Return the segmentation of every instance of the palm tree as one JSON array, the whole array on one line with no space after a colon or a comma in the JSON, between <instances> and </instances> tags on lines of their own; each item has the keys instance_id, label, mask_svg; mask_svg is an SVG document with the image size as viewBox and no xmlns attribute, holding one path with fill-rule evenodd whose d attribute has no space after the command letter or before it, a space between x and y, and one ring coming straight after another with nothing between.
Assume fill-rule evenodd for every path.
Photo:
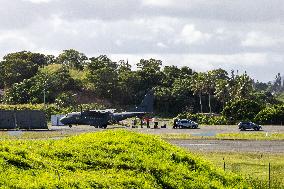
<instances>
[{"instance_id":1,"label":"palm tree","mask_svg":"<svg viewBox=\"0 0 284 189\"><path fill-rule=\"evenodd\" d=\"M195 73L192 78L192 81L191 86L192 90L195 95L199 95L200 103L200 109L201 113L203 112L202 99L202 94L205 93L205 82L206 74L204 73Z\"/></svg>"}]
</instances>

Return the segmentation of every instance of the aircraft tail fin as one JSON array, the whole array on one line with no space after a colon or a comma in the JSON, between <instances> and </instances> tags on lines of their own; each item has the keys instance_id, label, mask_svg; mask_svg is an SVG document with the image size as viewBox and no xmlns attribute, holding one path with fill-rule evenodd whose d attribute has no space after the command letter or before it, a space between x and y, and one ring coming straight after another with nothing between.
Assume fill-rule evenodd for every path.
<instances>
[{"instance_id":1,"label":"aircraft tail fin","mask_svg":"<svg viewBox=\"0 0 284 189\"><path fill-rule=\"evenodd\" d=\"M144 96L144 98L142 102L139 106L135 108L135 112L153 112L154 98L154 92L155 91L151 90Z\"/></svg>"}]
</instances>

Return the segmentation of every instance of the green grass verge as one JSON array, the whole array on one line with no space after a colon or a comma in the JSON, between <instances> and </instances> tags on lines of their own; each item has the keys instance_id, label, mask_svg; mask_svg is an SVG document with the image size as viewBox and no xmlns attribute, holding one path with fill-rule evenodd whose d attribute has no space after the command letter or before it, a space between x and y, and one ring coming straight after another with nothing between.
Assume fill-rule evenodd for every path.
<instances>
[{"instance_id":1,"label":"green grass verge","mask_svg":"<svg viewBox=\"0 0 284 189\"><path fill-rule=\"evenodd\" d=\"M217 167L222 168L224 167L224 161L225 163L225 168L226 172L233 172L241 175L245 177L248 182L255 188L268 188L269 168L269 162L271 165L271 184L270 188L274 188L276 189L280 188L284 188L284 154L276 154L248 153L226 152L227 153L221 152L198 152L195 154L202 156L208 160L214 163Z\"/></svg>"},{"instance_id":2,"label":"green grass verge","mask_svg":"<svg viewBox=\"0 0 284 189\"><path fill-rule=\"evenodd\" d=\"M0 140L0 187L5 188L247 188L247 185L241 177L234 174L226 173L204 160L180 148L171 145L158 137L121 130L114 131L105 131L69 137L59 140Z\"/></svg>"},{"instance_id":3,"label":"green grass verge","mask_svg":"<svg viewBox=\"0 0 284 189\"><path fill-rule=\"evenodd\" d=\"M16 131L16 130L14 131L1 131L0 134L0 140L9 140L28 139L44 139L42 140L49 139L57 139L66 137L74 135L77 135L78 133L67 132L57 131L20 131L22 130Z\"/></svg>"},{"instance_id":4,"label":"green grass verge","mask_svg":"<svg viewBox=\"0 0 284 189\"><path fill-rule=\"evenodd\" d=\"M284 133L275 133L257 132L252 132L254 133L248 132L244 132L240 133L229 133L217 134L216 137L218 139L224 139L241 140L284 140Z\"/></svg>"}]
</instances>

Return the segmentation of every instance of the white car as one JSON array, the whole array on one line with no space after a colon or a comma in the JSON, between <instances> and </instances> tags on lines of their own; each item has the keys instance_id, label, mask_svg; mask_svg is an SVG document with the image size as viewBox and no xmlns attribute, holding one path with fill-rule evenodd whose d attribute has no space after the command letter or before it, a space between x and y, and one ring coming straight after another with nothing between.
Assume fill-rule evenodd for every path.
<instances>
[{"instance_id":1,"label":"white car","mask_svg":"<svg viewBox=\"0 0 284 189\"><path fill-rule=\"evenodd\" d=\"M175 125L174 128L190 128L194 129L198 128L198 123L195 122L187 119L180 119L182 120L178 120Z\"/></svg>"}]
</instances>

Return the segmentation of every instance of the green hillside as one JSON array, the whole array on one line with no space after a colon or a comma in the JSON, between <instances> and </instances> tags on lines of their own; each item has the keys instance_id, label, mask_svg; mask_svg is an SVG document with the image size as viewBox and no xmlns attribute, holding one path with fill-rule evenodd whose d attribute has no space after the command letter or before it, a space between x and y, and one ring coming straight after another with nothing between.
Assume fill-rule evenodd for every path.
<instances>
[{"instance_id":1,"label":"green hillside","mask_svg":"<svg viewBox=\"0 0 284 189\"><path fill-rule=\"evenodd\" d=\"M125 109L139 105L145 94L151 90L154 90L154 114L166 117L173 117L196 118L202 124L234 124L246 119L261 124L280 124L284 122L284 107L281 94L277 100L277 96L283 89L280 74L277 75L277 79L273 82L264 83L253 80L246 72L240 73L233 71L229 73L222 68L200 72L196 72L191 67L164 66L161 60L151 58L129 63L123 60L112 60L104 54L96 57L89 57L74 49L65 50L57 56L43 54L26 51L8 53L0 63L0 103L12 105L25 104L55 104L61 113L67 109L77 109L83 104L95 103L113 109ZM219 117L212 117L212 112ZM210 116L203 116L203 112ZM272 106L274 110L268 109Z\"/></svg>"},{"instance_id":2,"label":"green hillside","mask_svg":"<svg viewBox=\"0 0 284 189\"><path fill-rule=\"evenodd\" d=\"M175 147L156 137L122 130L120 131L104 131L96 133L84 134L59 140L13 140L1 141L0 154L0 183L1 187L14 188L89 188L93 187L98 188L246 188L243 180L239 177L214 168L212 165L196 156L186 152L179 148Z\"/></svg>"}]
</instances>

